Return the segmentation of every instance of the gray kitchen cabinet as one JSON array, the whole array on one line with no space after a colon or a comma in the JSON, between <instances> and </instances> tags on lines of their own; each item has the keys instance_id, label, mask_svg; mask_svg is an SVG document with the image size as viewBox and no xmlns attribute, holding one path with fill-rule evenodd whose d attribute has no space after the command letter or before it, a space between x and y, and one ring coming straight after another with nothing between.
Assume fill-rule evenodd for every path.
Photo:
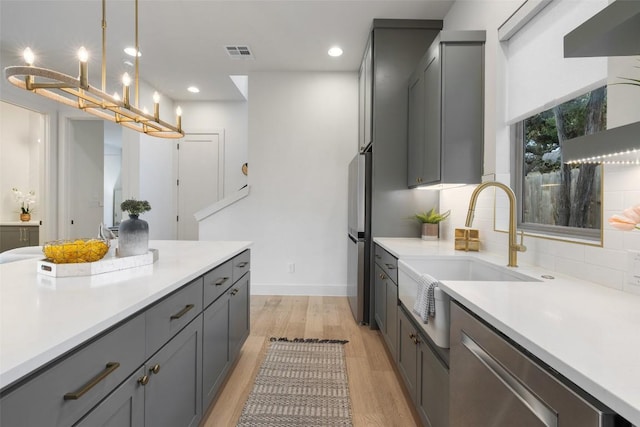
<instances>
[{"instance_id":1,"label":"gray kitchen cabinet","mask_svg":"<svg viewBox=\"0 0 640 427\"><path fill-rule=\"evenodd\" d=\"M194 280L100 335L84 343L70 353L33 373L19 382L2 391L0 398L0 423L3 427L34 426L122 426L185 427L198 425L206 408L211 404L217 390L228 374L249 334L250 322L250 251L247 250ZM219 277L234 277L225 281L225 291L203 311L203 299L211 296L206 286L211 285L215 294Z\"/></svg>"},{"instance_id":2,"label":"gray kitchen cabinet","mask_svg":"<svg viewBox=\"0 0 640 427\"><path fill-rule=\"evenodd\" d=\"M93 427L97 426L106 427L137 427L144 426L144 389L140 383L145 374L144 368L140 368L122 383L119 387L97 406L85 417L81 421L74 425L74 427Z\"/></svg>"},{"instance_id":3,"label":"gray kitchen cabinet","mask_svg":"<svg viewBox=\"0 0 640 427\"><path fill-rule=\"evenodd\" d=\"M407 184L409 188L438 184L471 184L480 182L483 167L484 123L484 31L442 31L434 41L420 61L409 79L408 90L408 115Z\"/></svg>"},{"instance_id":4,"label":"gray kitchen cabinet","mask_svg":"<svg viewBox=\"0 0 640 427\"><path fill-rule=\"evenodd\" d=\"M39 246L39 225L2 225L0 228L0 252L12 249L29 246Z\"/></svg>"},{"instance_id":5,"label":"gray kitchen cabinet","mask_svg":"<svg viewBox=\"0 0 640 427\"><path fill-rule=\"evenodd\" d=\"M370 38L365 49L364 55L359 72L359 145L358 149L361 153L366 151L371 144L372 108L372 94L373 84L372 79L373 75L373 71L371 38Z\"/></svg>"},{"instance_id":6,"label":"gray kitchen cabinet","mask_svg":"<svg viewBox=\"0 0 640 427\"><path fill-rule=\"evenodd\" d=\"M235 283L229 291L229 356L230 360L235 360L239 353L242 346L249 334L250 324L250 300L249 296L250 290L250 273L247 273Z\"/></svg>"},{"instance_id":7,"label":"gray kitchen cabinet","mask_svg":"<svg viewBox=\"0 0 640 427\"><path fill-rule=\"evenodd\" d=\"M0 401L0 425L8 427L19 426L68 426L74 424L144 363L144 339L145 327L144 316L137 316L107 332L83 348L69 355L36 374L24 383L11 390L4 392Z\"/></svg>"},{"instance_id":8,"label":"gray kitchen cabinet","mask_svg":"<svg viewBox=\"0 0 640 427\"><path fill-rule=\"evenodd\" d=\"M250 303L250 273L248 269L250 264L249 251L239 255L229 262L205 275L205 299L208 285L217 288L216 283L223 281L226 285L222 287L223 294L205 309L203 316L203 340L202 349L203 371L203 407L206 408L214 399L228 371L237 357L241 348L249 334L250 328L250 315L249 311Z\"/></svg>"},{"instance_id":9,"label":"gray kitchen cabinet","mask_svg":"<svg viewBox=\"0 0 640 427\"><path fill-rule=\"evenodd\" d=\"M365 274L365 283L370 289L368 318L373 326L376 300L381 298L375 294L374 237L415 237L421 235L419 222L406 220L418 212L424 210L426 206L438 204L438 193L417 195L407 187L407 162L408 80L422 57L442 28L443 22L439 20L374 19L367 47L363 55L365 68L361 75L372 84L360 83L365 92L364 106L371 111L365 115L370 124L361 121L363 141L370 140L364 151L371 152L371 166L367 171L366 202L367 215L365 235L371 237L367 243L368 261L368 270ZM366 101L366 95L370 93L370 102Z\"/></svg>"},{"instance_id":10,"label":"gray kitchen cabinet","mask_svg":"<svg viewBox=\"0 0 640 427\"><path fill-rule=\"evenodd\" d=\"M375 319L386 343L388 349L394 360L397 358L397 337L398 323L397 319L398 305L397 266L397 259L391 254L376 244L374 257L376 261L374 282L376 299Z\"/></svg>"},{"instance_id":11,"label":"gray kitchen cabinet","mask_svg":"<svg viewBox=\"0 0 640 427\"><path fill-rule=\"evenodd\" d=\"M203 354L202 358L203 362L203 407L207 407L214 399L223 381L230 364L229 354L229 298L225 294L204 310L203 317L203 343L202 350Z\"/></svg>"},{"instance_id":12,"label":"gray kitchen cabinet","mask_svg":"<svg viewBox=\"0 0 640 427\"><path fill-rule=\"evenodd\" d=\"M201 317L197 317L173 338L153 356L145 364L148 380L145 386L144 408L145 416L145 427L190 427L197 426L202 417L202 384L201 361L202 323Z\"/></svg>"},{"instance_id":13,"label":"gray kitchen cabinet","mask_svg":"<svg viewBox=\"0 0 640 427\"><path fill-rule=\"evenodd\" d=\"M452 301L450 313L451 319L451 342L450 427L462 427L471 425L532 427L536 426L597 427L624 425L628 423L614 423L615 415L612 411L564 378L558 376L533 356L513 343L460 305Z\"/></svg>"},{"instance_id":14,"label":"gray kitchen cabinet","mask_svg":"<svg viewBox=\"0 0 640 427\"><path fill-rule=\"evenodd\" d=\"M397 366L424 425L430 427L449 427L449 371L445 363L438 355L427 338L414 324L402 307L398 312L398 359Z\"/></svg>"},{"instance_id":15,"label":"gray kitchen cabinet","mask_svg":"<svg viewBox=\"0 0 640 427\"><path fill-rule=\"evenodd\" d=\"M386 276L380 266L376 264L375 269L374 285L375 299L375 321L382 334L386 335L386 311L387 307L386 300Z\"/></svg>"}]
</instances>

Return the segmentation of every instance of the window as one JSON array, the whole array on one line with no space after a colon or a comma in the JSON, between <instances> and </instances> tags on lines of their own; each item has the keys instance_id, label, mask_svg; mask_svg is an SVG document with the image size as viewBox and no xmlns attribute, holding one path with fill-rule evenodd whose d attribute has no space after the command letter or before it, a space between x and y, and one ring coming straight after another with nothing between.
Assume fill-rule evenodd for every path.
<instances>
[{"instance_id":1,"label":"window","mask_svg":"<svg viewBox=\"0 0 640 427\"><path fill-rule=\"evenodd\" d=\"M559 235L569 235L590 239L599 239L602 219L601 210L602 203L601 196L601 165L595 164L567 165L562 162L562 145L565 140L601 131L606 128L606 87L601 87L525 119L515 125L515 138L517 145L516 167L517 177L516 187L519 195L519 222L521 227L531 231Z\"/></svg>"}]
</instances>

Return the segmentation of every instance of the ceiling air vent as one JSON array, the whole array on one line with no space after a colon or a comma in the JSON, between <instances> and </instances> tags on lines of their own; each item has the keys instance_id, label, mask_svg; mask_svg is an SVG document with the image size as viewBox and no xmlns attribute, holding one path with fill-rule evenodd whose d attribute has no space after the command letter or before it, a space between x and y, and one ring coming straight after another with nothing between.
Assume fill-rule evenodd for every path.
<instances>
[{"instance_id":1,"label":"ceiling air vent","mask_svg":"<svg viewBox=\"0 0 640 427\"><path fill-rule=\"evenodd\" d=\"M237 45L235 46L224 46L229 56L233 59L255 59L249 47L245 45Z\"/></svg>"}]
</instances>

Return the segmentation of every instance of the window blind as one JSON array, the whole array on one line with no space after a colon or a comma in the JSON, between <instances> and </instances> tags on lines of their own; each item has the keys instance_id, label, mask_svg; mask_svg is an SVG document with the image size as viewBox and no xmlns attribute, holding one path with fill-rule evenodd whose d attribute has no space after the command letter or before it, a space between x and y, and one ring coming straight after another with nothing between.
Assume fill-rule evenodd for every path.
<instances>
[{"instance_id":1,"label":"window blind","mask_svg":"<svg viewBox=\"0 0 640 427\"><path fill-rule=\"evenodd\" d=\"M506 93L506 122L512 124L602 85L606 83L607 71L607 58L563 58L563 39L565 35L608 5L608 0L553 0L503 44L506 57L507 72Z\"/></svg>"}]
</instances>

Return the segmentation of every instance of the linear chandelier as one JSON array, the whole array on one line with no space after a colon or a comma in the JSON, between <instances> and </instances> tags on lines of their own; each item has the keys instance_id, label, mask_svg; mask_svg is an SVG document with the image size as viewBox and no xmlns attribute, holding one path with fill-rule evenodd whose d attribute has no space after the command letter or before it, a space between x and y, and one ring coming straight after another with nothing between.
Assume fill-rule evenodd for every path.
<instances>
[{"instance_id":1,"label":"linear chandelier","mask_svg":"<svg viewBox=\"0 0 640 427\"><path fill-rule=\"evenodd\" d=\"M26 66L9 66L4 69L6 79L15 86L43 96L71 107L79 109L105 120L111 121L133 130L155 137L168 138L180 138L184 136L181 124L182 112L180 106L176 110L176 124L172 125L160 119L159 108L160 95L156 91L153 96L154 108L153 114L138 108L139 83L139 76L138 9L138 0L135 0L135 95L133 105L130 100L131 78L126 72L122 78L123 88L122 98L115 92L112 96L106 92L106 0L102 0L102 89L91 86L88 81L88 53L83 46L78 50L79 70L79 77L74 77L52 70L34 66L35 56L29 47L23 53Z\"/></svg>"}]
</instances>

